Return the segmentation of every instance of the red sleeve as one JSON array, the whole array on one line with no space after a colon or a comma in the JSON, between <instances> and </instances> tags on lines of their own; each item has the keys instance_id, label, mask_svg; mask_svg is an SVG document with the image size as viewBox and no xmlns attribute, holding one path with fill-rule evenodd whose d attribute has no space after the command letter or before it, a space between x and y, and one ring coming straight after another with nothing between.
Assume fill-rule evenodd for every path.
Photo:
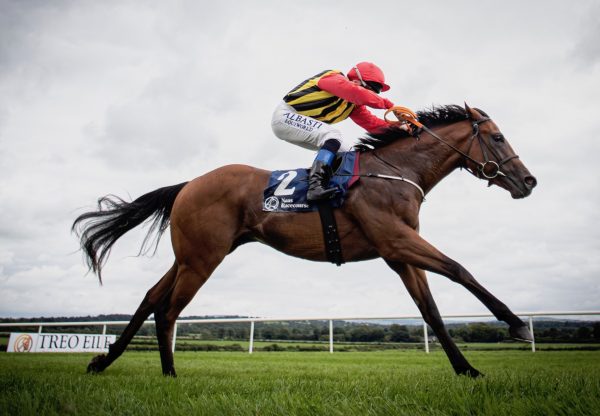
<instances>
[{"instance_id":1,"label":"red sleeve","mask_svg":"<svg viewBox=\"0 0 600 416\"><path fill-rule=\"evenodd\" d=\"M374 115L363 105L360 105L355 107L355 108L350 115L350 118L357 124L363 128L370 133L375 132L381 128L390 125L386 121L379 118Z\"/></svg>"},{"instance_id":2,"label":"red sleeve","mask_svg":"<svg viewBox=\"0 0 600 416\"><path fill-rule=\"evenodd\" d=\"M386 99L367 89L355 84L339 73L334 73L324 77L319 80L317 85L319 88L358 106L367 106L379 109L386 109L392 107L393 103Z\"/></svg>"}]
</instances>

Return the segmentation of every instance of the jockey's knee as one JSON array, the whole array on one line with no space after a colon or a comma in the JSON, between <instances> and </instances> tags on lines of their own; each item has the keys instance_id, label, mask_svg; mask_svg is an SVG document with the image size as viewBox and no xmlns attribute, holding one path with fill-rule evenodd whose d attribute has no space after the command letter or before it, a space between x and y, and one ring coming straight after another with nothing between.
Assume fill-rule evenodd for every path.
<instances>
[{"instance_id":1,"label":"jockey's knee","mask_svg":"<svg viewBox=\"0 0 600 416\"><path fill-rule=\"evenodd\" d=\"M329 142L331 143L336 142L339 144L335 150L337 152L342 142L342 135L340 130L330 127L324 131L319 133L318 138L318 144L321 149L325 144Z\"/></svg>"},{"instance_id":2,"label":"jockey's knee","mask_svg":"<svg viewBox=\"0 0 600 416\"><path fill-rule=\"evenodd\" d=\"M341 145L341 141L337 139L333 138L330 138L325 141L321 147L321 149L330 151L334 154L336 154L339 150Z\"/></svg>"}]
</instances>

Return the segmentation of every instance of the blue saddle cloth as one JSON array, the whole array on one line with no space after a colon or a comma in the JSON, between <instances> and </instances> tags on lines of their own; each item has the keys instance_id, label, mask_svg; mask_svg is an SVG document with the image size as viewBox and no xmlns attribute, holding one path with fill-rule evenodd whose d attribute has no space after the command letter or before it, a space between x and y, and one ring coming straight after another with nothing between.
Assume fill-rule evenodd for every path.
<instances>
[{"instance_id":1,"label":"blue saddle cloth","mask_svg":"<svg viewBox=\"0 0 600 416\"><path fill-rule=\"evenodd\" d=\"M274 212L306 212L317 211L318 207L315 203L307 201L306 196L308 185L309 169L296 169L294 170L278 170L272 172L267 186L264 191L263 204L263 211ZM331 205L335 208L340 207L344 201L348 190L359 178L358 174L359 162L359 153L355 152L346 152L338 154L341 160L330 181L329 187L338 187L338 192L335 198L331 199ZM334 165L338 165L337 160Z\"/></svg>"}]
</instances>

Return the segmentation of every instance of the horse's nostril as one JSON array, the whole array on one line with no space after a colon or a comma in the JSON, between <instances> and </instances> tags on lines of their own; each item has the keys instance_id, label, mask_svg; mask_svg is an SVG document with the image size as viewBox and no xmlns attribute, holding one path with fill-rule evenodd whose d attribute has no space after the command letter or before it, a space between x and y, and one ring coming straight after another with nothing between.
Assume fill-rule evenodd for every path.
<instances>
[{"instance_id":1,"label":"horse's nostril","mask_svg":"<svg viewBox=\"0 0 600 416\"><path fill-rule=\"evenodd\" d=\"M535 177L533 176L526 176L524 180L525 184L531 189L535 187L537 185L537 181Z\"/></svg>"}]
</instances>

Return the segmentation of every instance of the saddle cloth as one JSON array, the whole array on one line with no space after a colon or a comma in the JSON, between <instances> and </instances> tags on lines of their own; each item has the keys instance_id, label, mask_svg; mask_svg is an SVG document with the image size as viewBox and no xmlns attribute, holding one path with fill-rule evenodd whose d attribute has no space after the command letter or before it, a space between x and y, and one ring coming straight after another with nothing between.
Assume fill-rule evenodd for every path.
<instances>
[{"instance_id":1,"label":"saddle cloth","mask_svg":"<svg viewBox=\"0 0 600 416\"><path fill-rule=\"evenodd\" d=\"M264 191L263 198L263 211L274 212L309 212L318 210L317 204L306 200L308 185L309 169L296 169L294 170L278 170L271 173L268 184ZM331 201L331 206L335 208L342 206L348 189L358 180L359 158L360 152L341 152L334 162L334 173L330 181L329 187L337 187L339 191Z\"/></svg>"}]
</instances>

